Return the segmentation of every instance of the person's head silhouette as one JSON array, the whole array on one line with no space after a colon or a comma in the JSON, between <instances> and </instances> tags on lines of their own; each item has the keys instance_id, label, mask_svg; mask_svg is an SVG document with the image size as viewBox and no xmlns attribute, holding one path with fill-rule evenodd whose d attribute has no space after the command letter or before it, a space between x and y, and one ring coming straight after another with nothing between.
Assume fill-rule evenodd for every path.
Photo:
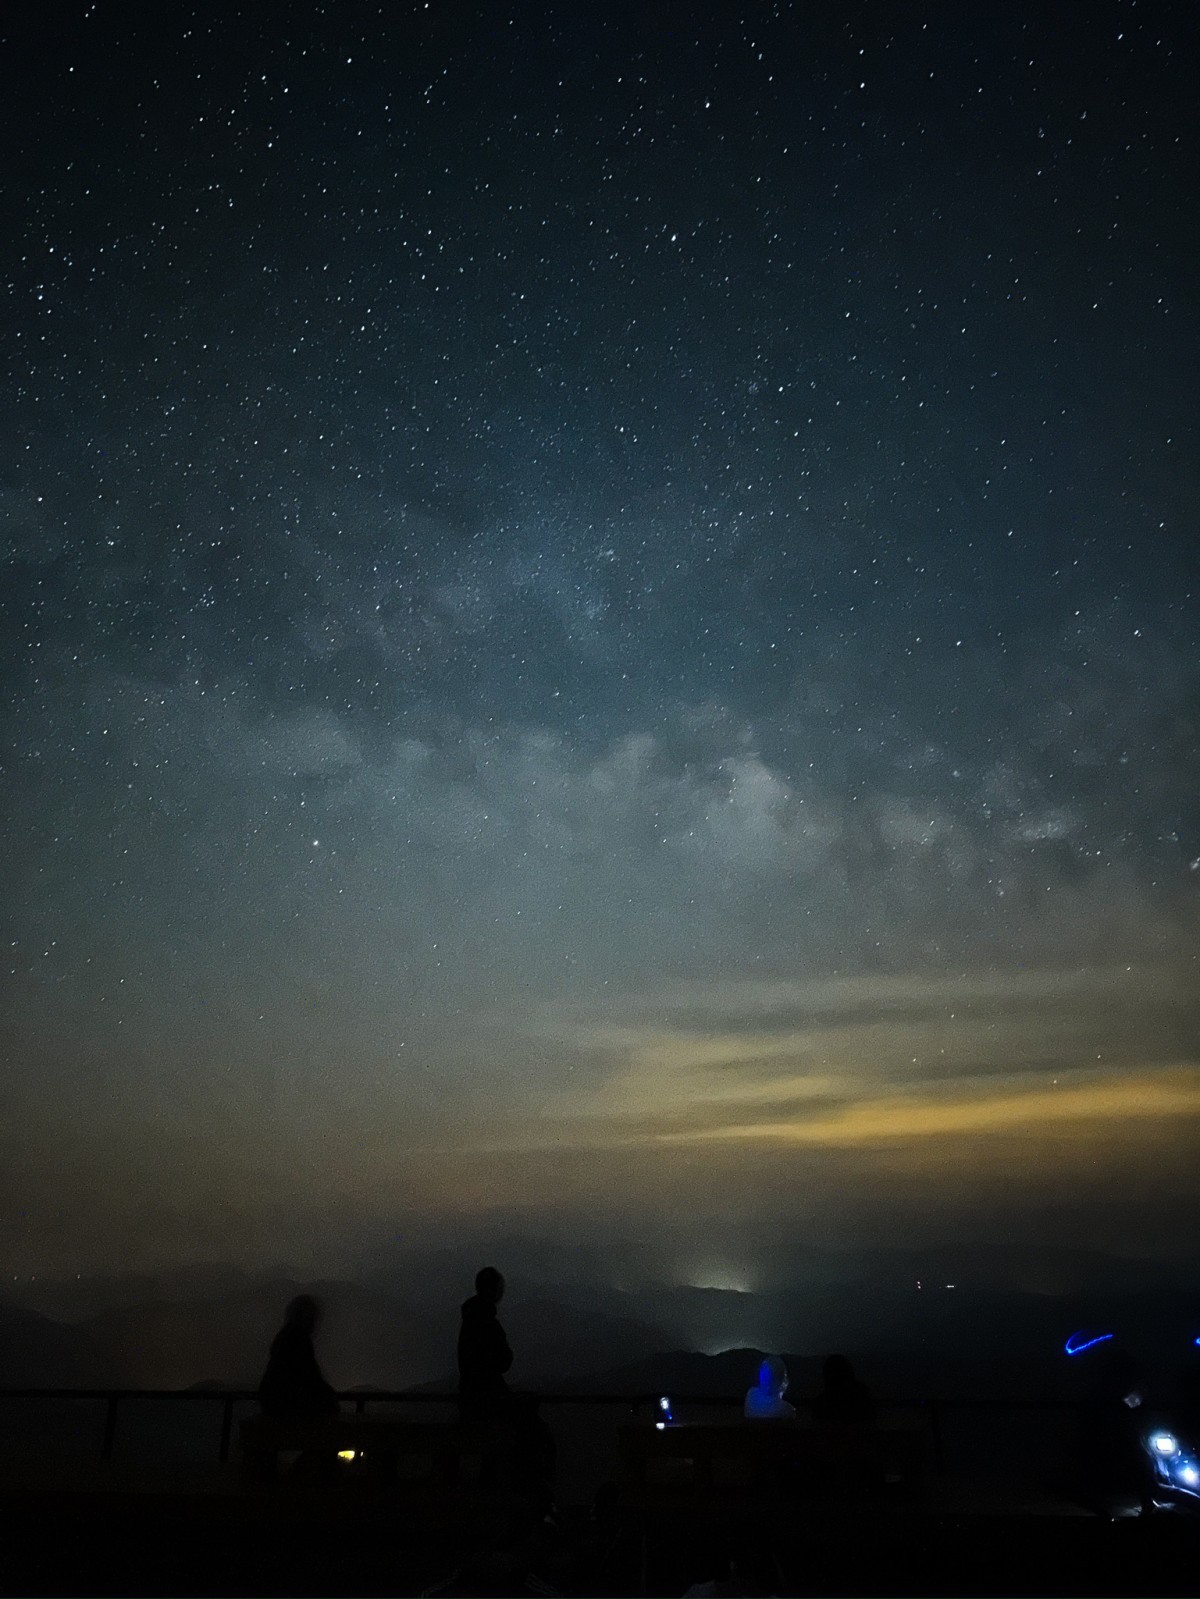
<instances>
[{"instance_id":1,"label":"person's head silhouette","mask_svg":"<svg viewBox=\"0 0 1200 1599\"><path fill-rule=\"evenodd\" d=\"M476 1274L475 1281L476 1293L480 1298L493 1304L498 1304L503 1297L505 1289L505 1279L495 1267L488 1266L483 1268Z\"/></svg>"},{"instance_id":2,"label":"person's head silhouette","mask_svg":"<svg viewBox=\"0 0 1200 1599\"><path fill-rule=\"evenodd\" d=\"M827 1390L844 1390L855 1386L857 1380L851 1363L846 1356L839 1354L832 1354L823 1363L823 1378Z\"/></svg>"},{"instance_id":3,"label":"person's head silhouette","mask_svg":"<svg viewBox=\"0 0 1200 1599\"><path fill-rule=\"evenodd\" d=\"M781 1399L788 1386L788 1377L785 1364L778 1355L768 1355L762 1360L758 1375L758 1388L763 1395L775 1399Z\"/></svg>"},{"instance_id":4,"label":"person's head silhouette","mask_svg":"<svg viewBox=\"0 0 1200 1599\"><path fill-rule=\"evenodd\" d=\"M321 1301L309 1294L297 1295L288 1305L285 1315L285 1325L295 1328L310 1335L314 1333L321 1319L322 1311Z\"/></svg>"}]
</instances>

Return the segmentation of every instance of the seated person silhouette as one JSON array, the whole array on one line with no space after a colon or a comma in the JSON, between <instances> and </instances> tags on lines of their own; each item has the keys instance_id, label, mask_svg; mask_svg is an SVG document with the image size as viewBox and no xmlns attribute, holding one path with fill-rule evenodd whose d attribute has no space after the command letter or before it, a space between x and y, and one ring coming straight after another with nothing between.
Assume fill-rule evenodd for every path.
<instances>
[{"instance_id":1,"label":"seated person silhouette","mask_svg":"<svg viewBox=\"0 0 1200 1599\"><path fill-rule=\"evenodd\" d=\"M858 1379L849 1360L842 1354L832 1354L825 1361L823 1367L823 1390L812 1402L811 1408L814 1421L825 1423L848 1423L872 1427L876 1419L876 1405L870 1389Z\"/></svg>"},{"instance_id":2,"label":"seated person silhouette","mask_svg":"<svg viewBox=\"0 0 1200 1599\"><path fill-rule=\"evenodd\" d=\"M301 1294L288 1304L283 1326L272 1342L268 1363L259 1387L259 1398L264 1414L282 1420L299 1420L338 1415L339 1406L335 1391L324 1377L316 1358L313 1341L322 1313L321 1303L311 1295Z\"/></svg>"},{"instance_id":3,"label":"seated person silhouette","mask_svg":"<svg viewBox=\"0 0 1200 1599\"><path fill-rule=\"evenodd\" d=\"M495 1267L482 1267L475 1277L475 1294L463 1303L457 1349L460 1412L464 1421L497 1424L511 1432L514 1466L546 1504L551 1505L551 1486L555 1477L556 1449L550 1429L538 1414L537 1397L511 1390L506 1379L513 1362L513 1354L497 1311L505 1290L505 1279Z\"/></svg>"},{"instance_id":4,"label":"seated person silhouette","mask_svg":"<svg viewBox=\"0 0 1200 1599\"><path fill-rule=\"evenodd\" d=\"M773 1421L794 1419L796 1414L795 1407L783 1398L788 1385L788 1378L785 1364L779 1356L769 1355L762 1360L759 1370L757 1384L748 1390L744 1404L745 1419Z\"/></svg>"}]
</instances>

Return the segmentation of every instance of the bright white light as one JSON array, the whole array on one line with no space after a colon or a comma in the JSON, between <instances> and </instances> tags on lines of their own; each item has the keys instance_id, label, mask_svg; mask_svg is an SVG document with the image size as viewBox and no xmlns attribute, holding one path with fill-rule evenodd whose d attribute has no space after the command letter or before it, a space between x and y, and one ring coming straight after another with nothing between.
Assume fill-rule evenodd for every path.
<instances>
[{"instance_id":1,"label":"bright white light","mask_svg":"<svg viewBox=\"0 0 1200 1599\"><path fill-rule=\"evenodd\" d=\"M1164 1456L1174 1455L1178 1450L1178 1443L1174 1436L1167 1432L1159 1432L1152 1435L1150 1440L1151 1448L1158 1454Z\"/></svg>"},{"instance_id":2,"label":"bright white light","mask_svg":"<svg viewBox=\"0 0 1200 1599\"><path fill-rule=\"evenodd\" d=\"M657 1421L655 1424L656 1430L665 1430L666 1423L662 1421Z\"/></svg>"},{"instance_id":3,"label":"bright white light","mask_svg":"<svg viewBox=\"0 0 1200 1599\"><path fill-rule=\"evenodd\" d=\"M1200 1468L1192 1464L1187 1464L1180 1468L1178 1474L1181 1481L1186 1485L1190 1487L1200 1486Z\"/></svg>"}]
</instances>

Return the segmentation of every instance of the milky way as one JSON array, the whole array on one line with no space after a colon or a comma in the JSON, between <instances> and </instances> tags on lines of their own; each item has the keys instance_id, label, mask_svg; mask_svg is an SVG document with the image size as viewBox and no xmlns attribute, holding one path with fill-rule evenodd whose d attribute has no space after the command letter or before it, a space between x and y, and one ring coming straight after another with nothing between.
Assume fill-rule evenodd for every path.
<instances>
[{"instance_id":1,"label":"milky way","mask_svg":"<svg viewBox=\"0 0 1200 1599\"><path fill-rule=\"evenodd\" d=\"M291 6L218 19L172 7L85 6L23 25L6 21L0 532L3 1204L13 1272L193 1258L332 1259L413 1226L636 1231L644 1214L685 1242L719 1217L751 1251L764 1207L841 1236L1013 1233L1036 1211L1048 1238L1171 1248L1197 1195L1200 827L1196 626L1194 31L1185 6L769 7L601 7Z\"/></svg>"}]
</instances>

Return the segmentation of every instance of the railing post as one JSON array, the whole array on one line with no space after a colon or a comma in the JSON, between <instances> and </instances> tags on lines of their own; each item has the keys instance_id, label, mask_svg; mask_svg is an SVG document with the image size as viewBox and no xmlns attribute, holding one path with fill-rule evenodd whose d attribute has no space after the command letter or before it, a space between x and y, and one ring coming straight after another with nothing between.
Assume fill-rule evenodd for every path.
<instances>
[{"instance_id":1,"label":"railing post","mask_svg":"<svg viewBox=\"0 0 1200 1599\"><path fill-rule=\"evenodd\" d=\"M219 1449L219 1460L221 1464L226 1464L229 1458L232 1432L233 1415L235 1400L231 1396L225 1398L223 1410Z\"/></svg>"},{"instance_id":2,"label":"railing post","mask_svg":"<svg viewBox=\"0 0 1200 1599\"><path fill-rule=\"evenodd\" d=\"M102 1460L106 1462L111 1460L114 1452L119 1398L118 1394L111 1394L107 1401L105 1422L102 1445Z\"/></svg>"}]
</instances>

